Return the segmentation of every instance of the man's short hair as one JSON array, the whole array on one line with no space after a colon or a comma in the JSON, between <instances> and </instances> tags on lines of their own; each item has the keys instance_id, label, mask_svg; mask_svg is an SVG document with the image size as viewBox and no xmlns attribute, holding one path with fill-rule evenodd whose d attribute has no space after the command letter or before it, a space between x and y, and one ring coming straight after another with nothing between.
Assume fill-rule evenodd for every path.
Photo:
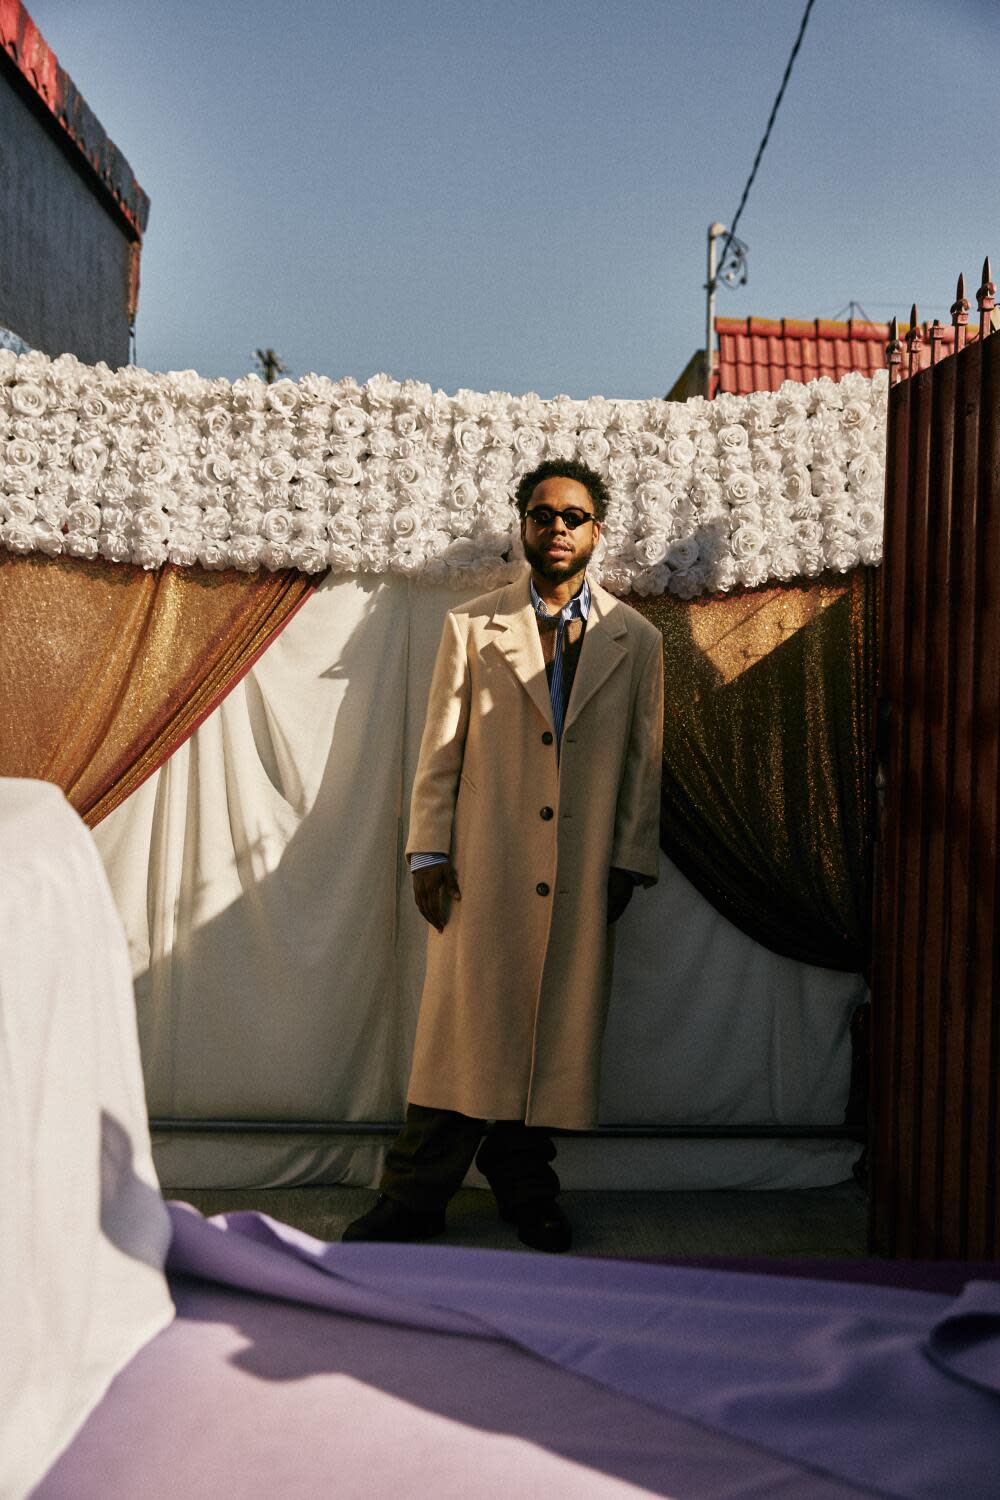
<instances>
[{"instance_id":1,"label":"man's short hair","mask_svg":"<svg viewBox=\"0 0 1000 1500\"><path fill-rule=\"evenodd\" d=\"M543 462L520 479L516 489L514 502L520 516L524 517L534 489L545 480L554 477L563 477L575 480L586 487L590 495L596 516L600 521L604 521L610 497L604 481L601 476L587 465L577 460L550 459Z\"/></svg>"}]
</instances>

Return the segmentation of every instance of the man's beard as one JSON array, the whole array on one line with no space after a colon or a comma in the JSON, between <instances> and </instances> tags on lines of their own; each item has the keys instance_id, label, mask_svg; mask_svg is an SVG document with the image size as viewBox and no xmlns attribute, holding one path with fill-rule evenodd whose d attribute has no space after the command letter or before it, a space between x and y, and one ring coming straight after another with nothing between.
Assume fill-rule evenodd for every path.
<instances>
[{"instance_id":1,"label":"man's beard","mask_svg":"<svg viewBox=\"0 0 1000 1500\"><path fill-rule=\"evenodd\" d=\"M543 577L550 581L565 581L581 573L589 562L593 549L577 553L562 554L557 557L549 557L543 551L532 546L522 537L523 551L530 566Z\"/></svg>"}]
</instances>

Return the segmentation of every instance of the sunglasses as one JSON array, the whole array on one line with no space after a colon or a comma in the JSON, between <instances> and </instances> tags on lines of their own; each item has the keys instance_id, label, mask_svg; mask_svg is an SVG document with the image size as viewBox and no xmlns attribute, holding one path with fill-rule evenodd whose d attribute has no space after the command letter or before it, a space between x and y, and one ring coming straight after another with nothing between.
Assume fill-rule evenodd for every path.
<instances>
[{"instance_id":1,"label":"sunglasses","mask_svg":"<svg viewBox=\"0 0 1000 1500\"><path fill-rule=\"evenodd\" d=\"M546 506L541 505L526 511L525 515L539 529L545 529L552 525L556 517L561 518L567 528L571 531L588 522L593 522L598 519L594 513L572 508L558 511Z\"/></svg>"}]
</instances>

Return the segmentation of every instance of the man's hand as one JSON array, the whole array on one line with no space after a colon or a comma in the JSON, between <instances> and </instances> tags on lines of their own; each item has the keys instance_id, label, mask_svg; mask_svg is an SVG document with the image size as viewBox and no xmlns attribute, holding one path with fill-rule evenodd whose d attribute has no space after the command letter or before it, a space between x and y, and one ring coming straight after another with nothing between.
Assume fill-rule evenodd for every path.
<instances>
[{"instance_id":1,"label":"man's hand","mask_svg":"<svg viewBox=\"0 0 1000 1500\"><path fill-rule=\"evenodd\" d=\"M424 919L439 932L443 931L448 919L451 899L460 900L461 895L454 866L449 862L441 862L413 871L412 876L415 901Z\"/></svg>"},{"instance_id":2,"label":"man's hand","mask_svg":"<svg viewBox=\"0 0 1000 1500\"><path fill-rule=\"evenodd\" d=\"M607 892L607 922L610 926L620 918L630 901L635 887L632 876L626 871L613 867L609 869Z\"/></svg>"}]
</instances>

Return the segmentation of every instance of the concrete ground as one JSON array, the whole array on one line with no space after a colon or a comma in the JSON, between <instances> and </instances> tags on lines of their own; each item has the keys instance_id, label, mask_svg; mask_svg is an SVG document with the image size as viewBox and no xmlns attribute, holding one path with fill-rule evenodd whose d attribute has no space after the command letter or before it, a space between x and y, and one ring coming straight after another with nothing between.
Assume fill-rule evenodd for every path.
<instances>
[{"instance_id":1,"label":"concrete ground","mask_svg":"<svg viewBox=\"0 0 1000 1500\"><path fill-rule=\"evenodd\" d=\"M617 1257L858 1257L866 1255L867 1198L863 1189L852 1180L832 1187L783 1191L563 1191L559 1200L574 1226L573 1253ZM246 1209L258 1210L326 1241L338 1240L346 1224L373 1205L375 1189L330 1186L277 1189L163 1189L164 1196L189 1202L206 1216ZM448 1206L448 1230L434 1244L523 1250L512 1228L499 1219L491 1192L463 1187Z\"/></svg>"}]
</instances>

